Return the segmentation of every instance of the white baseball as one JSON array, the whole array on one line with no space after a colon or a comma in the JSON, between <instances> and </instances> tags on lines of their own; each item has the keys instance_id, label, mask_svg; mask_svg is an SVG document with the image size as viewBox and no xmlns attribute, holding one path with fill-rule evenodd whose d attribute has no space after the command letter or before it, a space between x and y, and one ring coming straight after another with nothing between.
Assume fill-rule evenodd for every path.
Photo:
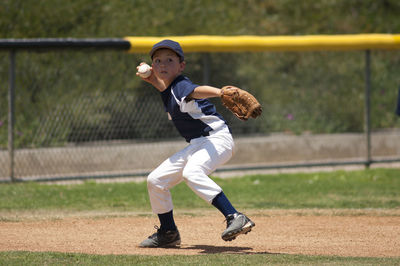
<instances>
[{"instance_id":1,"label":"white baseball","mask_svg":"<svg viewBox=\"0 0 400 266\"><path fill-rule=\"evenodd\" d=\"M144 64L140 65L138 69L138 74L139 72L140 77L145 78L149 77L151 74L151 70L149 65L147 64Z\"/></svg>"}]
</instances>

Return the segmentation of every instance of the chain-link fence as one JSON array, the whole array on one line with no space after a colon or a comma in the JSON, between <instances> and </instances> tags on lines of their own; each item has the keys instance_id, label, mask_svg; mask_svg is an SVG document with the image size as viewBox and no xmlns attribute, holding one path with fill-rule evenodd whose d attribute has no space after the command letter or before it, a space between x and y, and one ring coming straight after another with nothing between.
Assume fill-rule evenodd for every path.
<instances>
[{"instance_id":1,"label":"chain-link fence","mask_svg":"<svg viewBox=\"0 0 400 266\"><path fill-rule=\"evenodd\" d=\"M14 177L18 179L71 178L126 176L145 174L174 152L186 145L167 118L158 92L135 76L136 66L140 61L148 61L147 55L136 55L113 51L92 52L74 51L52 52L17 52L15 59ZM365 133L365 102L366 71L365 51L354 52L283 52L188 54L185 74L198 84L207 83L214 86L234 85L247 89L259 99L264 108L264 114L259 118L245 122L238 120L223 107L216 98L212 100L231 126L238 148L237 153L228 165L257 167L277 165L284 163L312 163L318 161L366 159ZM400 156L400 123L395 113L397 93L400 82L400 53L396 51L372 51L371 56L371 97L372 159L388 158L397 160ZM8 89L10 62L9 54L3 51L0 63L2 85L0 89L0 180L9 180L10 159L8 141Z\"/></svg>"}]
</instances>

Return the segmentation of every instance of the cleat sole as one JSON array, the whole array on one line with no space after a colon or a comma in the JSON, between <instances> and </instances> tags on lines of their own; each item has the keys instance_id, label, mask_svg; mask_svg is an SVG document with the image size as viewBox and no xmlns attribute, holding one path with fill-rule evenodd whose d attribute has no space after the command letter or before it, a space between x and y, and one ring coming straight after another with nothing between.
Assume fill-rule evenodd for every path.
<instances>
[{"instance_id":1,"label":"cleat sole","mask_svg":"<svg viewBox=\"0 0 400 266\"><path fill-rule=\"evenodd\" d=\"M241 234L246 234L250 232L253 226L254 228L255 224L255 223L251 221L250 221L244 225L241 229L234 231L231 233L221 238L225 241L231 241L235 239L236 239L237 236Z\"/></svg>"}]
</instances>

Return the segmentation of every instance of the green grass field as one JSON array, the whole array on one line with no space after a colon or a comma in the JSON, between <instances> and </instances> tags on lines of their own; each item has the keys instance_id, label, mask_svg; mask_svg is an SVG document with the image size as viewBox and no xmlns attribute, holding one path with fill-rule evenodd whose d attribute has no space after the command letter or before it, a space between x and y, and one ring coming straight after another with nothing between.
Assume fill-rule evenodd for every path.
<instances>
[{"instance_id":1,"label":"green grass field","mask_svg":"<svg viewBox=\"0 0 400 266\"><path fill-rule=\"evenodd\" d=\"M181 255L177 256L162 256L124 255L103 255L73 254L55 253L51 252L47 253L19 252L2 252L0 255L0 265L268 265L272 264L277 265L369 265L399 265L400 259L392 258L373 258L341 257L319 256L285 255L232 255L221 255L215 254L207 255L185 256Z\"/></svg>"},{"instance_id":2,"label":"green grass field","mask_svg":"<svg viewBox=\"0 0 400 266\"><path fill-rule=\"evenodd\" d=\"M400 205L400 169L371 169L360 171L343 171L312 173L268 175L256 175L227 179L215 179L222 187L234 205L241 209L306 209L310 208L333 209L398 209ZM8 213L29 212L80 212L93 211L126 213L137 212L150 212L150 207L145 183L97 183L90 181L83 184L60 185L32 183L0 184L0 220L7 221ZM323 264L356 265L400 265L400 258L375 258L314 256L269 254L246 255L228 254L218 254L195 256L167 256L159 257L136 255L100 255L28 252L14 252L0 252L0 265L159 265L226 265L230 264L245 265L261 265L270 264L291 265L296 264L319 265ZM195 209L200 210L212 208L200 199L183 183L172 189L173 198L176 210Z\"/></svg>"}]
</instances>

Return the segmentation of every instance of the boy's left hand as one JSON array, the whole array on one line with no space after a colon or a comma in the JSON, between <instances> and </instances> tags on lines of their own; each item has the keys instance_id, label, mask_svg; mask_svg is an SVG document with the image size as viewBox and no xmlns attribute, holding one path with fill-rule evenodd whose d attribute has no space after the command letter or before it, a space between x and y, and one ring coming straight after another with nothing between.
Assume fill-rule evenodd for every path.
<instances>
[{"instance_id":1,"label":"boy's left hand","mask_svg":"<svg viewBox=\"0 0 400 266\"><path fill-rule=\"evenodd\" d=\"M232 86L226 86L221 89L221 98L222 104L238 117L240 119L246 121L249 117L255 118L261 115L262 111L262 108L260 104L254 96L248 92L239 88Z\"/></svg>"}]
</instances>

